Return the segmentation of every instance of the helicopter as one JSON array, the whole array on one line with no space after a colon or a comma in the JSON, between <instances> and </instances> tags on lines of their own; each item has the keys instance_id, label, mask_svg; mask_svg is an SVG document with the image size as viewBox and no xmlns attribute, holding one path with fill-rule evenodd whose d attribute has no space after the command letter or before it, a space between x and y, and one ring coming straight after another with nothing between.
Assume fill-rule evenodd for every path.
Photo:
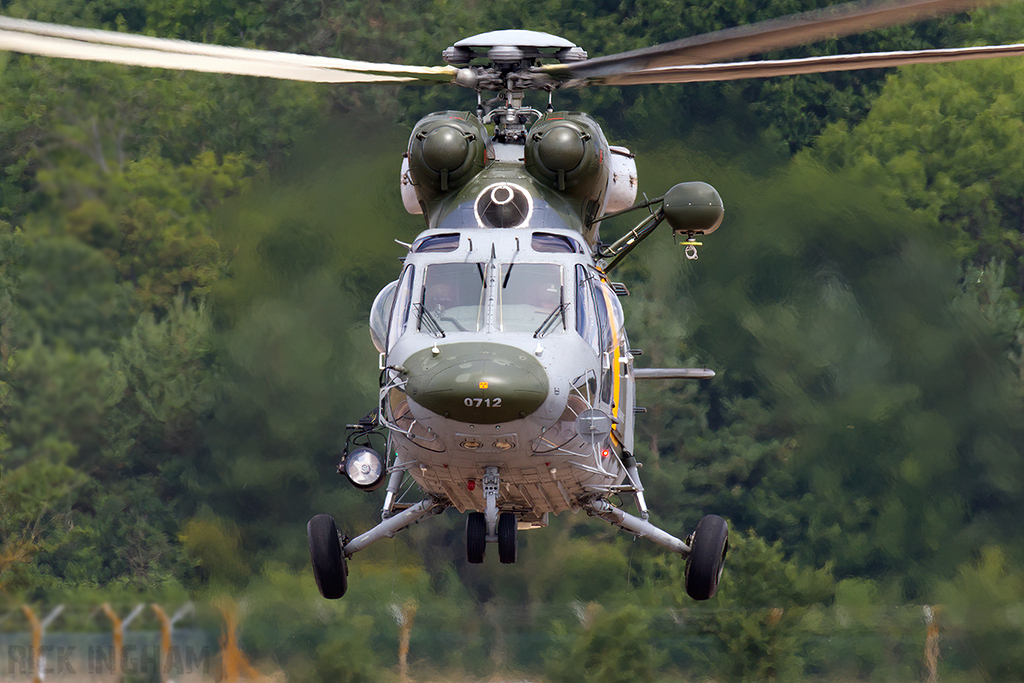
<instances>
[{"instance_id":1,"label":"helicopter","mask_svg":"<svg viewBox=\"0 0 1024 683\"><path fill-rule=\"evenodd\" d=\"M724 220L724 205L716 189L700 181L677 183L664 196L639 202L636 160L627 148L610 145L597 121L585 113L556 110L553 99L559 90L596 85L639 85L753 78L1021 55L1023 44L844 55L769 61L730 61L773 50L968 9L982 3L972 0L896 0L839 5L594 59L571 41L546 33L515 29L497 30L459 40L441 54L446 66L406 66L208 45L0 17L0 50L143 66L330 83L454 84L476 92L476 110L433 112L414 125L400 168L400 195L407 212L424 217L425 230L407 245L399 275L376 296L369 313L371 340L379 353L379 399L365 417L348 426L339 471L358 489L371 493L385 487L380 523L354 538L341 534L332 516L320 513L308 521L307 535L314 578L324 598L341 599L348 587L348 560L370 545L451 507L466 515L466 560L479 565L492 543L503 565L517 561L519 531L544 528L552 514L583 511L683 557L685 590L696 601L716 595L729 547L729 527L721 516L706 514L684 540L652 523L634 450L637 381L714 378L708 368L638 368L625 331L621 302L629 290L608 278L614 267L664 222L690 259ZM633 211L646 212L635 228L610 244L601 241L601 221ZM537 91L548 96L544 111L526 105L526 94ZM403 500L410 479L423 494L417 503ZM631 496L636 515L611 502Z\"/></svg>"}]
</instances>

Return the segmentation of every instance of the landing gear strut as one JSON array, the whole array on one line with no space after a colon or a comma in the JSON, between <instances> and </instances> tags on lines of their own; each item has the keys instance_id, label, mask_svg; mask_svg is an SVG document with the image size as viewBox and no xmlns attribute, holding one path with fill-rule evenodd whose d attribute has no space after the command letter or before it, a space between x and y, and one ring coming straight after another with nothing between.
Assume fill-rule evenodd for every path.
<instances>
[{"instance_id":1,"label":"landing gear strut","mask_svg":"<svg viewBox=\"0 0 1024 683\"><path fill-rule=\"evenodd\" d=\"M484 512L472 512L467 515L466 537L467 543L467 561L475 565L483 562L487 542L497 542L500 562L506 564L510 564L516 562L518 547L518 520L514 512L499 512L497 501L500 493L500 479L497 467L486 467L483 481L483 487L485 507Z\"/></svg>"},{"instance_id":2,"label":"landing gear strut","mask_svg":"<svg viewBox=\"0 0 1024 683\"><path fill-rule=\"evenodd\" d=\"M384 520L368 531L349 541L340 536L334 520L330 515L322 514L314 516L307 525L307 533L314 576L321 594L327 599L336 599L343 596L347 588L347 559L376 541L391 536L430 514L438 514L449 506L447 501L428 498Z\"/></svg>"}]
</instances>

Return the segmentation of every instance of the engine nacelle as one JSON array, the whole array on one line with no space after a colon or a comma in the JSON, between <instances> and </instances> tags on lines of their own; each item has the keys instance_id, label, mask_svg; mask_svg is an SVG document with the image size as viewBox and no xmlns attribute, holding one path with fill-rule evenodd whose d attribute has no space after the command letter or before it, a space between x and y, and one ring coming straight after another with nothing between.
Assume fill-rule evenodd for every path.
<instances>
[{"instance_id":1,"label":"engine nacelle","mask_svg":"<svg viewBox=\"0 0 1024 683\"><path fill-rule=\"evenodd\" d=\"M567 194L581 201L597 199L605 192L608 182L608 144L595 121L585 114L570 112L555 112L543 116L529 130L526 140L524 161L527 171L537 180L550 188Z\"/></svg>"},{"instance_id":2,"label":"engine nacelle","mask_svg":"<svg viewBox=\"0 0 1024 683\"><path fill-rule=\"evenodd\" d=\"M604 213L612 213L625 210L631 207L635 201L638 188L638 174L634 156L627 148L618 146L610 146L610 171Z\"/></svg>"},{"instance_id":3,"label":"engine nacelle","mask_svg":"<svg viewBox=\"0 0 1024 683\"><path fill-rule=\"evenodd\" d=\"M483 169L488 160L488 135L482 122L473 113L449 111L431 114L420 121L414 129L410 138L407 156L409 170L403 173L403 186L408 177L418 202L428 202L464 186Z\"/></svg>"}]
</instances>

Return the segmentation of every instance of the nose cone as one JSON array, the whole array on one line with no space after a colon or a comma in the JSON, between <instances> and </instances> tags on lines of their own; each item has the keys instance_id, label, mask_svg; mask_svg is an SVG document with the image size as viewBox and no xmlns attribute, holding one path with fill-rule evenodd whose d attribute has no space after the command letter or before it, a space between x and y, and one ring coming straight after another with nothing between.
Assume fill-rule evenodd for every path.
<instances>
[{"instance_id":1,"label":"nose cone","mask_svg":"<svg viewBox=\"0 0 1024 683\"><path fill-rule=\"evenodd\" d=\"M466 342L438 346L440 353L435 355L430 348L411 355L404 364L408 374L406 392L414 402L439 415L462 422L477 424L494 424L523 418L537 410L545 402L548 391L548 379L541 364L526 351L510 346L487 342Z\"/></svg>"}]
</instances>

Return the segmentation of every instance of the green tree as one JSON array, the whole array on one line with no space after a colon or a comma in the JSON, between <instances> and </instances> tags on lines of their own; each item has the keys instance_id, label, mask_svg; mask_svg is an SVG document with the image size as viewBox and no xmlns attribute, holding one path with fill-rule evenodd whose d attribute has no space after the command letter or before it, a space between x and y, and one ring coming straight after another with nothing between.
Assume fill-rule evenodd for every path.
<instances>
[{"instance_id":1,"label":"green tree","mask_svg":"<svg viewBox=\"0 0 1024 683\"><path fill-rule=\"evenodd\" d=\"M990 60L937 68L930 66L907 67L890 79L865 120L852 129L839 124L828 128L805 155L833 169L846 169L854 181L874 185L897 206L906 206L927 219L943 226L945 237L955 243L957 256L978 267L995 260L1008 264L1007 281L1019 293L1024 287L1024 238L1021 234L1022 207L1019 199L1024 190L1021 160L1024 147L1024 128L1017 115L1024 97L1024 81L1014 60Z\"/></svg>"},{"instance_id":2,"label":"green tree","mask_svg":"<svg viewBox=\"0 0 1024 683\"><path fill-rule=\"evenodd\" d=\"M954 653L956 664L966 669L977 671L987 680L1002 680L1016 676L1022 665L1024 633L1020 621L1021 610L1024 606L1024 575L1014 561L1015 553L998 546L991 546L984 549L976 559L959 566L955 578L941 585L936 594L940 604L936 618L947 627L946 633L966 641L963 651Z\"/></svg>"},{"instance_id":3,"label":"green tree","mask_svg":"<svg viewBox=\"0 0 1024 683\"><path fill-rule=\"evenodd\" d=\"M690 610L704 632L718 642L719 650L710 659L723 678L736 681L801 680L811 646L817 636L824 605L832 599L835 588L830 566L815 569L786 556L781 543L769 544L752 532L734 532L730 533L730 548L722 587L714 599ZM688 605L688 599L682 592L682 569L674 563L666 570L676 588L676 602ZM701 652L699 658L708 658L707 652Z\"/></svg>"},{"instance_id":4,"label":"green tree","mask_svg":"<svg viewBox=\"0 0 1024 683\"><path fill-rule=\"evenodd\" d=\"M555 682L586 680L601 683L629 682L639 680L655 680L665 655L652 647L648 615L635 606L627 606L607 612L592 603L589 610L584 612L579 626L563 633L547 656L546 674L548 680Z\"/></svg>"},{"instance_id":5,"label":"green tree","mask_svg":"<svg viewBox=\"0 0 1024 683\"><path fill-rule=\"evenodd\" d=\"M802 161L777 170L771 178L751 178L699 156L662 154L644 163L665 165L652 173L660 178L701 177L717 185L729 204L729 218L721 231L707 238L698 263L647 292L647 288L675 270L672 254L653 254L628 270L631 291L640 298L644 322L630 341L670 364L708 363L720 375L706 385L657 388L663 407L641 417L637 452L654 467L644 471L651 501L669 500L680 519L668 528L685 534L703 513L723 511L771 541L782 539L810 566L833 559L838 577L899 576L908 595L926 591L952 551L962 560L971 554L977 534L994 533L1013 538L1019 461L1019 366L1007 359L1006 334L994 328L973 296L963 296L955 263L936 246L933 229L907 212L895 215L881 196ZM685 345L672 341L671 329L680 326L690 334Z\"/></svg>"}]
</instances>

